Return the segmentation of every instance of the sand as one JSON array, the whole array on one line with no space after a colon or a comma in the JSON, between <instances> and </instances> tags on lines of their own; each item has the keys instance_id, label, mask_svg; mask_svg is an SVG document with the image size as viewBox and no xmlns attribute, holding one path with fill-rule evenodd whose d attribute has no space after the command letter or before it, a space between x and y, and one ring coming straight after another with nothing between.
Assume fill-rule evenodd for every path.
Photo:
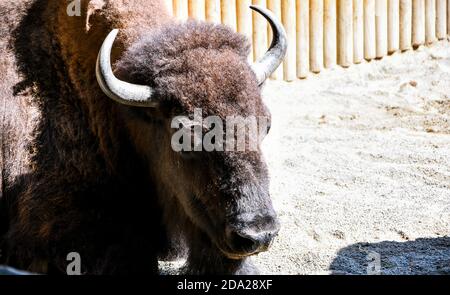
<instances>
[{"instance_id":1,"label":"sand","mask_svg":"<svg viewBox=\"0 0 450 295\"><path fill-rule=\"evenodd\" d=\"M271 81L264 88L264 98L273 115L272 130L263 145L271 176L271 194L282 225L280 233L270 251L253 258L263 274L366 274L369 265L372 273L393 274L413 274L450 273L450 42L442 41L434 45L343 69L339 67L292 83Z\"/></svg>"}]
</instances>

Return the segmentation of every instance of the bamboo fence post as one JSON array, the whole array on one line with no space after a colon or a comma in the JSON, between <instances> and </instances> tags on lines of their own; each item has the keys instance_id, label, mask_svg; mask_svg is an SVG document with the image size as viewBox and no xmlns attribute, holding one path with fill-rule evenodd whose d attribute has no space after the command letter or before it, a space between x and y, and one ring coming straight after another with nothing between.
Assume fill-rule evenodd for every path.
<instances>
[{"instance_id":1,"label":"bamboo fence post","mask_svg":"<svg viewBox=\"0 0 450 295\"><path fill-rule=\"evenodd\" d=\"M324 22L323 26L324 42L323 46L324 64L325 68L331 68L335 66L337 62L337 21L336 0L324 0L324 17L323 15Z\"/></svg>"},{"instance_id":2,"label":"bamboo fence post","mask_svg":"<svg viewBox=\"0 0 450 295\"><path fill-rule=\"evenodd\" d=\"M361 63L364 58L364 16L363 1L359 0L353 0L353 63L357 64Z\"/></svg>"},{"instance_id":3,"label":"bamboo fence post","mask_svg":"<svg viewBox=\"0 0 450 295\"><path fill-rule=\"evenodd\" d=\"M412 26L412 40L413 46L417 47L425 43L425 0L412 0L413 2Z\"/></svg>"},{"instance_id":4,"label":"bamboo fence post","mask_svg":"<svg viewBox=\"0 0 450 295\"><path fill-rule=\"evenodd\" d=\"M296 3L296 10L297 20L296 24L297 42L297 77L302 78L306 78L310 69L309 64L309 1L298 0Z\"/></svg>"},{"instance_id":5,"label":"bamboo fence post","mask_svg":"<svg viewBox=\"0 0 450 295\"><path fill-rule=\"evenodd\" d=\"M412 4L411 0L400 0L400 49L403 51L408 50L411 48L412 42Z\"/></svg>"},{"instance_id":6,"label":"bamboo fence post","mask_svg":"<svg viewBox=\"0 0 450 295\"><path fill-rule=\"evenodd\" d=\"M222 23L230 27L235 30L237 29L237 25L236 12L237 11L236 6L236 0L221 0L221 13Z\"/></svg>"},{"instance_id":7,"label":"bamboo fence post","mask_svg":"<svg viewBox=\"0 0 450 295\"><path fill-rule=\"evenodd\" d=\"M366 60L373 60L376 56L376 31L375 26L376 28L375 11L375 0L364 0L364 54Z\"/></svg>"},{"instance_id":8,"label":"bamboo fence post","mask_svg":"<svg viewBox=\"0 0 450 295\"><path fill-rule=\"evenodd\" d=\"M338 0L338 27L337 31L338 49L338 63L343 67L349 67L353 60L353 18L352 14L353 14L352 0Z\"/></svg>"},{"instance_id":9,"label":"bamboo fence post","mask_svg":"<svg viewBox=\"0 0 450 295\"><path fill-rule=\"evenodd\" d=\"M311 0L310 3L310 68L313 73L319 73L323 67L323 56L324 58L323 50L323 14L323 0Z\"/></svg>"},{"instance_id":10,"label":"bamboo fence post","mask_svg":"<svg viewBox=\"0 0 450 295\"><path fill-rule=\"evenodd\" d=\"M447 33L447 24L446 20L447 6L446 0L437 0L436 5L436 15L437 13L436 20L436 35L439 40L441 40L445 38Z\"/></svg>"},{"instance_id":11,"label":"bamboo fence post","mask_svg":"<svg viewBox=\"0 0 450 295\"><path fill-rule=\"evenodd\" d=\"M184 21L188 19L188 2L185 0L174 0L173 4L174 14L179 20Z\"/></svg>"},{"instance_id":12,"label":"bamboo fence post","mask_svg":"<svg viewBox=\"0 0 450 295\"><path fill-rule=\"evenodd\" d=\"M425 23L426 43L430 44L436 41L436 4L435 0L426 0L425 3L426 4L425 9Z\"/></svg>"},{"instance_id":13,"label":"bamboo fence post","mask_svg":"<svg viewBox=\"0 0 450 295\"><path fill-rule=\"evenodd\" d=\"M296 21L296 17L291 14L296 11L296 6L295 0L284 0L281 2L282 14L282 21L285 27L288 38L288 47L286 56L283 67L284 73L284 80L289 81L295 80L296 76Z\"/></svg>"},{"instance_id":14,"label":"bamboo fence post","mask_svg":"<svg viewBox=\"0 0 450 295\"><path fill-rule=\"evenodd\" d=\"M269 0L267 1L268 9L270 9L280 20L282 19L281 6L281 1L284 1L282 0ZM283 75L283 64L281 64L276 71L272 74L271 78L274 79L282 79ZM273 36L273 34L272 30L269 25L268 28L268 44L271 44ZM294 45L295 44L291 45L294 46Z\"/></svg>"},{"instance_id":15,"label":"bamboo fence post","mask_svg":"<svg viewBox=\"0 0 450 295\"><path fill-rule=\"evenodd\" d=\"M388 0L388 53L393 53L399 50L400 32L399 10L400 8L399 0Z\"/></svg>"},{"instance_id":16,"label":"bamboo fence post","mask_svg":"<svg viewBox=\"0 0 450 295\"><path fill-rule=\"evenodd\" d=\"M252 0L237 0L237 31L242 34L246 36L249 40L252 40L253 36L252 14L252 10L248 7L252 4ZM253 62L253 43L252 45L252 49L249 55L249 61Z\"/></svg>"},{"instance_id":17,"label":"bamboo fence post","mask_svg":"<svg viewBox=\"0 0 450 295\"><path fill-rule=\"evenodd\" d=\"M376 4L375 14L376 18L376 57L381 58L387 55L388 50L387 43L388 45L387 34L387 0L376 0L375 4Z\"/></svg>"},{"instance_id":18,"label":"bamboo fence post","mask_svg":"<svg viewBox=\"0 0 450 295\"><path fill-rule=\"evenodd\" d=\"M253 24L253 52L254 60L257 60L262 57L266 53L267 49L267 22L264 17L262 17L259 13L253 12L252 18ZM253 0L252 3L260 6L265 7L265 0Z\"/></svg>"},{"instance_id":19,"label":"bamboo fence post","mask_svg":"<svg viewBox=\"0 0 450 295\"><path fill-rule=\"evenodd\" d=\"M447 0L447 35L449 35L450 37L450 0Z\"/></svg>"},{"instance_id":20,"label":"bamboo fence post","mask_svg":"<svg viewBox=\"0 0 450 295\"><path fill-rule=\"evenodd\" d=\"M206 0L206 20L210 22L217 23L221 23L220 1L221 0Z\"/></svg>"},{"instance_id":21,"label":"bamboo fence post","mask_svg":"<svg viewBox=\"0 0 450 295\"><path fill-rule=\"evenodd\" d=\"M205 20L205 0L189 0L188 3L189 17L199 20Z\"/></svg>"},{"instance_id":22,"label":"bamboo fence post","mask_svg":"<svg viewBox=\"0 0 450 295\"><path fill-rule=\"evenodd\" d=\"M173 0L167 0L165 1L167 10L168 11L170 16L173 16L174 14Z\"/></svg>"}]
</instances>

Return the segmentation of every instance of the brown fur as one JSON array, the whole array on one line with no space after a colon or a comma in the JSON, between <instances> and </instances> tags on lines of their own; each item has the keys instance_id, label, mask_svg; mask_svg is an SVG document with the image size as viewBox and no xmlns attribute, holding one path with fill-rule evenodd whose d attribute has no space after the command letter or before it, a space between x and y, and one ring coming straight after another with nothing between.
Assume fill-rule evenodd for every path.
<instances>
[{"instance_id":1,"label":"brown fur","mask_svg":"<svg viewBox=\"0 0 450 295\"><path fill-rule=\"evenodd\" d=\"M4 53L0 59L0 72L5 74L0 83L0 230L4 262L21 268L42 272L65 272L67 253L74 251L81 253L84 273L139 273L157 271L157 255L169 251L168 241L187 236L189 253L187 270L192 273L246 273L248 266L244 259L229 259L216 247L222 243L225 222L235 214L255 208L269 208L267 171L259 152L200 155L202 159L184 160L170 149L170 119L177 114L190 114L196 106L203 108L207 114L230 115L269 115L262 102L255 78L246 61L249 46L245 38L224 27L190 22L180 25L169 18L160 0L82 1L82 17L67 17L65 1L23 0L0 4L0 48ZM112 28L122 29L114 47L113 60L118 60L117 73L122 79L154 87L163 106L158 109L137 109L119 105L106 97L98 87L94 71L95 60L102 41ZM227 207L235 208L229 212L223 212Z\"/></svg>"}]
</instances>

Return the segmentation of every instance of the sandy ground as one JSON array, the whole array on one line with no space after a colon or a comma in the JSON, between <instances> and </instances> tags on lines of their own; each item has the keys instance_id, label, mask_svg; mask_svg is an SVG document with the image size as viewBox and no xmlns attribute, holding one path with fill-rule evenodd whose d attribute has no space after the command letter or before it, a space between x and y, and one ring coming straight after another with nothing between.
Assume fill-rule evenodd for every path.
<instances>
[{"instance_id":1,"label":"sandy ground","mask_svg":"<svg viewBox=\"0 0 450 295\"><path fill-rule=\"evenodd\" d=\"M444 41L431 46L355 66L349 69L336 68L297 82L269 82L264 91L264 96L273 116L272 131L265 140L264 147L271 174L271 193L283 228L270 251L253 258L263 274L367 274L367 268L386 274L450 273L450 42Z\"/></svg>"}]
</instances>

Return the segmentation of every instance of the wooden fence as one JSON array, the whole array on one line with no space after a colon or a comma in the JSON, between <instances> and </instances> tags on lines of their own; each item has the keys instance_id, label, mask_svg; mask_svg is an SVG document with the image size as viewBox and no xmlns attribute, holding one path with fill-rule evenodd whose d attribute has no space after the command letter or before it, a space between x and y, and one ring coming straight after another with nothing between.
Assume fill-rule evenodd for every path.
<instances>
[{"instance_id":1,"label":"wooden fence","mask_svg":"<svg viewBox=\"0 0 450 295\"><path fill-rule=\"evenodd\" d=\"M398 51L403 51L446 38L450 33L450 0L166 0L169 9L178 19L185 20L191 18L225 24L249 37L252 42L252 52L249 60L256 60L264 54L271 40L271 32L264 18L249 10L249 5L256 4L269 8L282 20L289 38L289 48L284 64L274 73L272 78L291 81L297 78L306 78L309 72L318 73L325 68L331 68L337 65L344 67L360 63L364 60L370 60L380 58Z\"/></svg>"}]
</instances>

